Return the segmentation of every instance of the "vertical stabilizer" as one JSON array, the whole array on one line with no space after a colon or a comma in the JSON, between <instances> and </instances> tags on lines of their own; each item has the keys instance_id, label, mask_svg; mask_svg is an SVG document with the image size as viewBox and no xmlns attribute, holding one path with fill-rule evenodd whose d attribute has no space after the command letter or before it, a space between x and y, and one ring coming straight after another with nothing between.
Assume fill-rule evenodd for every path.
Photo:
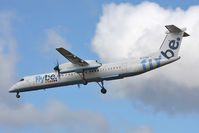
<instances>
[{"instance_id":1,"label":"vertical stabilizer","mask_svg":"<svg viewBox=\"0 0 199 133\"><path fill-rule=\"evenodd\" d=\"M167 34L160 48L160 52L162 56L168 59L172 58L173 57L177 57L178 55L179 50L181 45L182 38L190 35L185 32L186 28L181 29L179 28L174 25L167 25L165 26L168 30Z\"/></svg>"}]
</instances>

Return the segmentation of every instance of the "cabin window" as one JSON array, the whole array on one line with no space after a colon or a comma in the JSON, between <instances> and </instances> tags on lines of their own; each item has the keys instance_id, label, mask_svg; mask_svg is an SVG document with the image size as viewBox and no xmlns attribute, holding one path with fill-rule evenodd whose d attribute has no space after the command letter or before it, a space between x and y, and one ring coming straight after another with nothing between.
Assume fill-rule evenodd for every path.
<instances>
[{"instance_id":1,"label":"cabin window","mask_svg":"<svg viewBox=\"0 0 199 133\"><path fill-rule=\"evenodd\" d=\"M23 78L18 81L24 81L24 78Z\"/></svg>"}]
</instances>

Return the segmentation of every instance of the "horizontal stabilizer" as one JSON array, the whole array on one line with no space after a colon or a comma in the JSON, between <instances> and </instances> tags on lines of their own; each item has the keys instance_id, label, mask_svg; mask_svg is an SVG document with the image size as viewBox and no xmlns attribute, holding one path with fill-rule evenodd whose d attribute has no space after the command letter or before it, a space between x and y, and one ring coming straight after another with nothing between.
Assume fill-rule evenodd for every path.
<instances>
[{"instance_id":1,"label":"horizontal stabilizer","mask_svg":"<svg viewBox=\"0 0 199 133\"><path fill-rule=\"evenodd\" d=\"M178 33L183 32L184 32L184 35L183 33L183 37L186 37L190 35L183 31L187 30L185 29L187 28L181 29L179 28L174 25L166 25L165 27L170 31L168 32L174 33Z\"/></svg>"}]
</instances>

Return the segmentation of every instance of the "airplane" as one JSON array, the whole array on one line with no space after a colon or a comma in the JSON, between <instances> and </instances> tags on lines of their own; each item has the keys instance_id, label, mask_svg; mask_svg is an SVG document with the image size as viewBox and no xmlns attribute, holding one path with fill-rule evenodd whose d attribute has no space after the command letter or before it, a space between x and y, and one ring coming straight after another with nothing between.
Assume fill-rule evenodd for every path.
<instances>
[{"instance_id":1,"label":"airplane","mask_svg":"<svg viewBox=\"0 0 199 133\"><path fill-rule=\"evenodd\" d=\"M57 64L54 68L54 72L23 77L20 81L13 85L9 90L10 93L16 93L16 98L20 98L19 93L29 91L33 91L37 90L50 88L71 85L78 85L82 84L86 85L90 82L96 82L101 88L101 94L105 94L107 91L104 86L104 81L114 80L118 79L122 79L126 77L135 76L155 69L173 62L178 60L181 58L178 55L181 44L182 38L190 35L185 32L186 28L181 29L173 25L168 25L164 26L167 28L166 36L161 46L158 51L143 57L132 60L125 61L116 63L112 63L102 64L95 60L84 60L75 55L62 47L56 48L57 51L66 58L70 62L62 64L57 63Z\"/></svg>"}]
</instances>

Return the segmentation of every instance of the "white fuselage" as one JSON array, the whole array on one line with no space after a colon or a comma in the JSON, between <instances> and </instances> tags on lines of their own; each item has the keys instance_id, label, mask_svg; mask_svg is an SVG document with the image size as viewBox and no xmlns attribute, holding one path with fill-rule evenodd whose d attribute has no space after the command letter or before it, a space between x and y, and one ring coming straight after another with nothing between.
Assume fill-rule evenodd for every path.
<instances>
[{"instance_id":1,"label":"white fuselage","mask_svg":"<svg viewBox=\"0 0 199 133\"><path fill-rule=\"evenodd\" d=\"M154 69L170 63L175 61L179 59L179 57L172 58L168 60L168 59L164 58L163 59L161 55L156 55L158 56L140 58L125 62L115 63L103 64L99 67L95 69L84 70L84 80L83 77L83 73L79 73L75 72L67 73L60 74L60 76L58 76L57 72L55 72L24 77L22 80L13 85L9 91L10 92L17 92L17 93L21 92L30 91L49 88L62 86L78 84L82 84L85 79L88 82L100 82L106 80L111 80L120 79L125 77L134 76Z\"/></svg>"}]
</instances>

